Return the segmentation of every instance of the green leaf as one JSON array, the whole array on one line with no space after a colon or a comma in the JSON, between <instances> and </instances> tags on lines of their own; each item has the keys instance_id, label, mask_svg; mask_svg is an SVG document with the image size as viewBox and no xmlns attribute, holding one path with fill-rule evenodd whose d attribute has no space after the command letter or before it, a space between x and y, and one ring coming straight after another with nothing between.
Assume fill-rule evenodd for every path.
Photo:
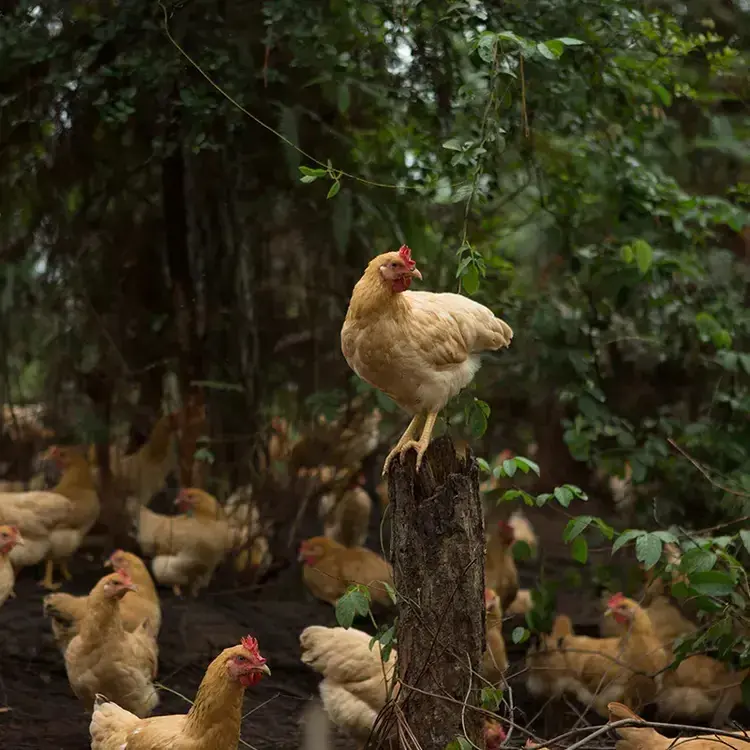
<instances>
[{"instance_id":1,"label":"green leaf","mask_svg":"<svg viewBox=\"0 0 750 750\"><path fill-rule=\"evenodd\" d=\"M532 551L530 546L527 541L519 540L514 543L511 549L515 561L522 562L528 560L532 557Z\"/></svg>"},{"instance_id":2,"label":"green leaf","mask_svg":"<svg viewBox=\"0 0 750 750\"><path fill-rule=\"evenodd\" d=\"M568 508L574 496L570 489L564 486L560 487L556 487L554 490L554 496L561 506Z\"/></svg>"},{"instance_id":3,"label":"green leaf","mask_svg":"<svg viewBox=\"0 0 750 750\"><path fill-rule=\"evenodd\" d=\"M497 712L502 702L504 691L501 689L490 687L484 687L481 691L481 705L483 709L492 712Z\"/></svg>"},{"instance_id":4,"label":"green leaf","mask_svg":"<svg viewBox=\"0 0 750 750\"><path fill-rule=\"evenodd\" d=\"M339 112L344 113L348 111L350 103L350 92L348 84L340 84L337 88L337 101Z\"/></svg>"},{"instance_id":5,"label":"green leaf","mask_svg":"<svg viewBox=\"0 0 750 750\"><path fill-rule=\"evenodd\" d=\"M678 540L676 536L672 532L661 530L657 530L659 531L650 532L659 538L662 542L666 544L670 543L675 544Z\"/></svg>"},{"instance_id":6,"label":"green leaf","mask_svg":"<svg viewBox=\"0 0 750 750\"><path fill-rule=\"evenodd\" d=\"M634 255L632 247L629 245L624 245L621 249L621 257L624 262L628 264L632 263L634 259Z\"/></svg>"},{"instance_id":7,"label":"green leaf","mask_svg":"<svg viewBox=\"0 0 750 750\"><path fill-rule=\"evenodd\" d=\"M563 532L563 540L566 542L570 542L580 535L591 524L594 519L590 516L579 516L579 517L571 519L568 523Z\"/></svg>"},{"instance_id":8,"label":"green leaf","mask_svg":"<svg viewBox=\"0 0 750 750\"><path fill-rule=\"evenodd\" d=\"M540 469L537 463L526 458L517 456L513 460L525 475L531 470L538 476L540 476Z\"/></svg>"},{"instance_id":9,"label":"green leaf","mask_svg":"<svg viewBox=\"0 0 750 750\"><path fill-rule=\"evenodd\" d=\"M473 750L472 744L463 736L457 736L455 739L446 745L445 750Z\"/></svg>"},{"instance_id":10,"label":"green leaf","mask_svg":"<svg viewBox=\"0 0 750 750\"><path fill-rule=\"evenodd\" d=\"M621 548L626 544L646 534L646 532L639 530L634 530L627 530L620 534L614 543L612 549L612 554L616 553Z\"/></svg>"},{"instance_id":11,"label":"green leaf","mask_svg":"<svg viewBox=\"0 0 750 750\"><path fill-rule=\"evenodd\" d=\"M354 603L346 592L343 596L338 599L335 606L335 614L337 622L342 628L351 628L355 615L355 610Z\"/></svg>"},{"instance_id":12,"label":"green leaf","mask_svg":"<svg viewBox=\"0 0 750 750\"><path fill-rule=\"evenodd\" d=\"M672 96L668 90L663 86L659 84L652 85L652 90L658 95L663 105L667 107L672 104Z\"/></svg>"},{"instance_id":13,"label":"green leaf","mask_svg":"<svg viewBox=\"0 0 750 750\"><path fill-rule=\"evenodd\" d=\"M661 539L653 533L647 533L637 538L635 548L637 560L643 564L646 570L650 569L658 562L661 557L663 546Z\"/></svg>"},{"instance_id":14,"label":"green leaf","mask_svg":"<svg viewBox=\"0 0 750 750\"><path fill-rule=\"evenodd\" d=\"M735 583L733 579L729 574L716 570L697 573L689 576L690 585L692 589L702 595L719 597L731 594L735 587Z\"/></svg>"},{"instance_id":15,"label":"green leaf","mask_svg":"<svg viewBox=\"0 0 750 750\"><path fill-rule=\"evenodd\" d=\"M319 168L312 168L305 166L300 166L299 170L302 174L307 176L322 177L327 175L327 170Z\"/></svg>"},{"instance_id":16,"label":"green leaf","mask_svg":"<svg viewBox=\"0 0 750 750\"><path fill-rule=\"evenodd\" d=\"M468 423L469 429L473 437L478 438L482 436L486 431L488 423L487 418L482 410L475 405L471 409Z\"/></svg>"},{"instance_id":17,"label":"green leaf","mask_svg":"<svg viewBox=\"0 0 750 750\"><path fill-rule=\"evenodd\" d=\"M512 459L507 459L503 461L502 468L505 475L511 478L515 475L517 468L515 461Z\"/></svg>"},{"instance_id":18,"label":"green leaf","mask_svg":"<svg viewBox=\"0 0 750 750\"><path fill-rule=\"evenodd\" d=\"M555 58L559 58L563 54L564 50L564 44L558 39L552 39L544 42L544 44L553 54Z\"/></svg>"},{"instance_id":19,"label":"green leaf","mask_svg":"<svg viewBox=\"0 0 750 750\"><path fill-rule=\"evenodd\" d=\"M460 142L456 139L450 139L442 144L442 147L445 149L462 152L463 148Z\"/></svg>"},{"instance_id":20,"label":"green leaf","mask_svg":"<svg viewBox=\"0 0 750 750\"><path fill-rule=\"evenodd\" d=\"M521 644L528 640L530 636L530 630L520 626L513 629L511 636L513 644Z\"/></svg>"},{"instance_id":21,"label":"green leaf","mask_svg":"<svg viewBox=\"0 0 750 750\"><path fill-rule=\"evenodd\" d=\"M471 296L475 294L479 287L479 272L476 265L470 265L467 269L461 279L462 286L468 295Z\"/></svg>"},{"instance_id":22,"label":"green leaf","mask_svg":"<svg viewBox=\"0 0 750 750\"><path fill-rule=\"evenodd\" d=\"M582 564L586 564L588 557L588 543L584 537L579 536L574 539L571 545L571 555L574 560Z\"/></svg>"},{"instance_id":23,"label":"green leaf","mask_svg":"<svg viewBox=\"0 0 750 750\"><path fill-rule=\"evenodd\" d=\"M387 593L393 604L397 604L397 595L395 590L388 582L384 581L382 583Z\"/></svg>"},{"instance_id":24,"label":"green leaf","mask_svg":"<svg viewBox=\"0 0 750 750\"><path fill-rule=\"evenodd\" d=\"M327 194L327 200L337 195L341 188L341 184L339 180L335 180L331 186Z\"/></svg>"},{"instance_id":25,"label":"green leaf","mask_svg":"<svg viewBox=\"0 0 750 750\"><path fill-rule=\"evenodd\" d=\"M484 458L477 457L475 459L480 470L485 473L490 474L493 472L488 462Z\"/></svg>"},{"instance_id":26,"label":"green leaf","mask_svg":"<svg viewBox=\"0 0 750 750\"><path fill-rule=\"evenodd\" d=\"M645 275L650 268L653 260L653 250L648 243L641 239L637 239L633 244L633 250L636 262L641 275Z\"/></svg>"},{"instance_id":27,"label":"green leaf","mask_svg":"<svg viewBox=\"0 0 750 750\"><path fill-rule=\"evenodd\" d=\"M555 54L545 43L541 42L536 45L536 50L544 57L552 60L556 60L559 55L555 55Z\"/></svg>"},{"instance_id":28,"label":"green leaf","mask_svg":"<svg viewBox=\"0 0 750 750\"><path fill-rule=\"evenodd\" d=\"M576 38L565 37L561 37L556 40L567 46L578 46L583 45L586 43Z\"/></svg>"},{"instance_id":29,"label":"green leaf","mask_svg":"<svg viewBox=\"0 0 750 750\"><path fill-rule=\"evenodd\" d=\"M552 493L541 493L536 496L535 502L537 507L543 507L552 497Z\"/></svg>"},{"instance_id":30,"label":"green leaf","mask_svg":"<svg viewBox=\"0 0 750 750\"><path fill-rule=\"evenodd\" d=\"M300 182L308 184L313 182L317 180L317 176L311 175L304 175L300 178Z\"/></svg>"},{"instance_id":31,"label":"green leaf","mask_svg":"<svg viewBox=\"0 0 750 750\"><path fill-rule=\"evenodd\" d=\"M680 564L680 569L688 575L712 570L717 561L717 557L715 553L705 549L696 547L686 551L682 556Z\"/></svg>"},{"instance_id":32,"label":"green leaf","mask_svg":"<svg viewBox=\"0 0 750 750\"><path fill-rule=\"evenodd\" d=\"M746 550L750 553L750 530L741 530L739 533L740 538Z\"/></svg>"},{"instance_id":33,"label":"green leaf","mask_svg":"<svg viewBox=\"0 0 750 750\"><path fill-rule=\"evenodd\" d=\"M358 585L352 585L337 601L335 607L335 613L338 624L342 627L348 628L352 625L355 615L366 616L370 610L370 593L366 586Z\"/></svg>"}]
</instances>

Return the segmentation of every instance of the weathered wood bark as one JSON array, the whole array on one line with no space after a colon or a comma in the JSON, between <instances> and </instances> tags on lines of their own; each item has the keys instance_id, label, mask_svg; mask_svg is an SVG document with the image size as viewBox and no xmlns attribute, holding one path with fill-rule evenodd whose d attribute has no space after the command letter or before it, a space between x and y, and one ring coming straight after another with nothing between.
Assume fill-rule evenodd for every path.
<instances>
[{"instance_id":1,"label":"weathered wood bark","mask_svg":"<svg viewBox=\"0 0 750 750\"><path fill-rule=\"evenodd\" d=\"M463 703L478 706L480 686L471 671L478 672L485 643L484 599L484 521L478 485L478 469L470 453L465 460L458 458L450 437L440 437L429 446L419 474L415 470L415 453L410 451L403 465L394 460L389 477L389 494L393 511L391 551L395 586L399 596L398 643L398 670L402 683L398 698L406 722L424 750L442 749L459 735L466 735L476 746L483 747L481 718L478 712L463 709ZM426 693L455 700L443 700Z\"/></svg>"}]
</instances>

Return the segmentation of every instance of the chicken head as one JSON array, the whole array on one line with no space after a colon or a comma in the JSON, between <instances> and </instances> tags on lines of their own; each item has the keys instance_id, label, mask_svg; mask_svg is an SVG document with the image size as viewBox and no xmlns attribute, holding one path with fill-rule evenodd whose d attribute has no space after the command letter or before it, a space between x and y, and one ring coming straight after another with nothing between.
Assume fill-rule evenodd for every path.
<instances>
[{"instance_id":1,"label":"chicken head","mask_svg":"<svg viewBox=\"0 0 750 750\"><path fill-rule=\"evenodd\" d=\"M493 720L484 719L483 733L486 750L499 750L506 739L506 733L503 727L500 723Z\"/></svg>"},{"instance_id":2,"label":"chicken head","mask_svg":"<svg viewBox=\"0 0 750 750\"><path fill-rule=\"evenodd\" d=\"M17 526L7 525L2 525L0 528L0 555L7 555L16 545L22 545L24 541Z\"/></svg>"},{"instance_id":3,"label":"chicken head","mask_svg":"<svg viewBox=\"0 0 750 750\"><path fill-rule=\"evenodd\" d=\"M405 291L410 287L412 278L415 277L421 280L422 278L421 272L416 267L416 263L411 258L411 251L409 247L403 245L398 252L393 252L385 254L381 257L380 273L385 282L391 286L393 292L398 293Z\"/></svg>"},{"instance_id":4,"label":"chicken head","mask_svg":"<svg viewBox=\"0 0 750 750\"><path fill-rule=\"evenodd\" d=\"M612 616L619 625L627 625L634 615L634 611L630 601L620 592L611 596L607 604L607 610L604 616Z\"/></svg>"},{"instance_id":5,"label":"chicken head","mask_svg":"<svg viewBox=\"0 0 750 750\"><path fill-rule=\"evenodd\" d=\"M208 493L198 488L184 488L177 495L175 502L181 512L191 513L197 516L215 518L219 518L219 505L215 497Z\"/></svg>"},{"instance_id":6,"label":"chicken head","mask_svg":"<svg viewBox=\"0 0 750 750\"><path fill-rule=\"evenodd\" d=\"M237 681L244 687L249 687L258 683L264 675L270 676L271 672L264 657L260 653L257 639L249 635L242 639L241 644L233 649L228 650L227 670L231 678Z\"/></svg>"},{"instance_id":7,"label":"chicken head","mask_svg":"<svg viewBox=\"0 0 750 750\"><path fill-rule=\"evenodd\" d=\"M484 591L484 595L485 609L486 613L490 613L496 610L499 610L500 606L499 598L497 594L494 590L485 587Z\"/></svg>"},{"instance_id":8,"label":"chicken head","mask_svg":"<svg viewBox=\"0 0 750 750\"><path fill-rule=\"evenodd\" d=\"M502 542L509 546L513 544L515 540L515 533L512 525L506 521L502 520L498 522L497 527L498 535Z\"/></svg>"},{"instance_id":9,"label":"chicken head","mask_svg":"<svg viewBox=\"0 0 750 750\"><path fill-rule=\"evenodd\" d=\"M100 582L102 586L102 590L105 598L113 598L120 599L129 591L138 591L137 587L132 581L129 574L124 570L120 569L114 573L104 577Z\"/></svg>"},{"instance_id":10,"label":"chicken head","mask_svg":"<svg viewBox=\"0 0 750 750\"><path fill-rule=\"evenodd\" d=\"M302 562L307 565L314 565L325 556L329 540L323 537L314 537L303 541L299 546L298 561Z\"/></svg>"}]
</instances>

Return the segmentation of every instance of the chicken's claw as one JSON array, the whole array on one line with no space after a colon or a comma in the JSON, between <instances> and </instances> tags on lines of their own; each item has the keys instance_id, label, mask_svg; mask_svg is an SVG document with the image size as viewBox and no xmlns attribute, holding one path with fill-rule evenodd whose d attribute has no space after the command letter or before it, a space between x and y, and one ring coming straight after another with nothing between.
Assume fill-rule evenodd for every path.
<instances>
[{"instance_id":1,"label":"chicken's claw","mask_svg":"<svg viewBox=\"0 0 750 750\"><path fill-rule=\"evenodd\" d=\"M42 580L37 583L41 586L50 591L55 591L59 589L62 584L53 582L53 567L54 563L51 559L47 559L45 565L45 574Z\"/></svg>"},{"instance_id":2,"label":"chicken's claw","mask_svg":"<svg viewBox=\"0 0 750 750\"><path fill-rule=\"evenodd\" d=\"M406 455L411 448L415 449L417 453L416 464L416 471L419 472L423 458L429 444L421 441L410 440L403 445L399 452L400 454L400 459L402 463L404 462Z\"/></svg>"}]
</instances>

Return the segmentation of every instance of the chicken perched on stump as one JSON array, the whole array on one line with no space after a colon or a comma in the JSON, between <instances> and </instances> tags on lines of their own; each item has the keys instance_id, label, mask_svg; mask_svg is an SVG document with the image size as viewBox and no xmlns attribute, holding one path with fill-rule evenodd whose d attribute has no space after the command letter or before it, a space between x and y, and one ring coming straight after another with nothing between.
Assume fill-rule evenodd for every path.
<instances>
[{"instance_id":1,"label":"chicken perched on stump","mask_svg":"<svg viewBox=\"0 0 750 750\"><path fill-rule=\"evenodd\" d=\"M420 467L439 413L452 398L471 382L480 365L479 352L509 347L513 334L511 328L486 307L458 294L408 291L412 278L422 278L408 247L402 246L400 250L379 255L372 260L354 289L341 334L342 351L350 367L365 381L384 392L414 417L403 435L386 459L383 472L387 472L391 461L396 454L403 456L413 447L417 452L417 468ZM415 440L422 419L424 424L419 441Z\"/></svg>"}]
</instances>

